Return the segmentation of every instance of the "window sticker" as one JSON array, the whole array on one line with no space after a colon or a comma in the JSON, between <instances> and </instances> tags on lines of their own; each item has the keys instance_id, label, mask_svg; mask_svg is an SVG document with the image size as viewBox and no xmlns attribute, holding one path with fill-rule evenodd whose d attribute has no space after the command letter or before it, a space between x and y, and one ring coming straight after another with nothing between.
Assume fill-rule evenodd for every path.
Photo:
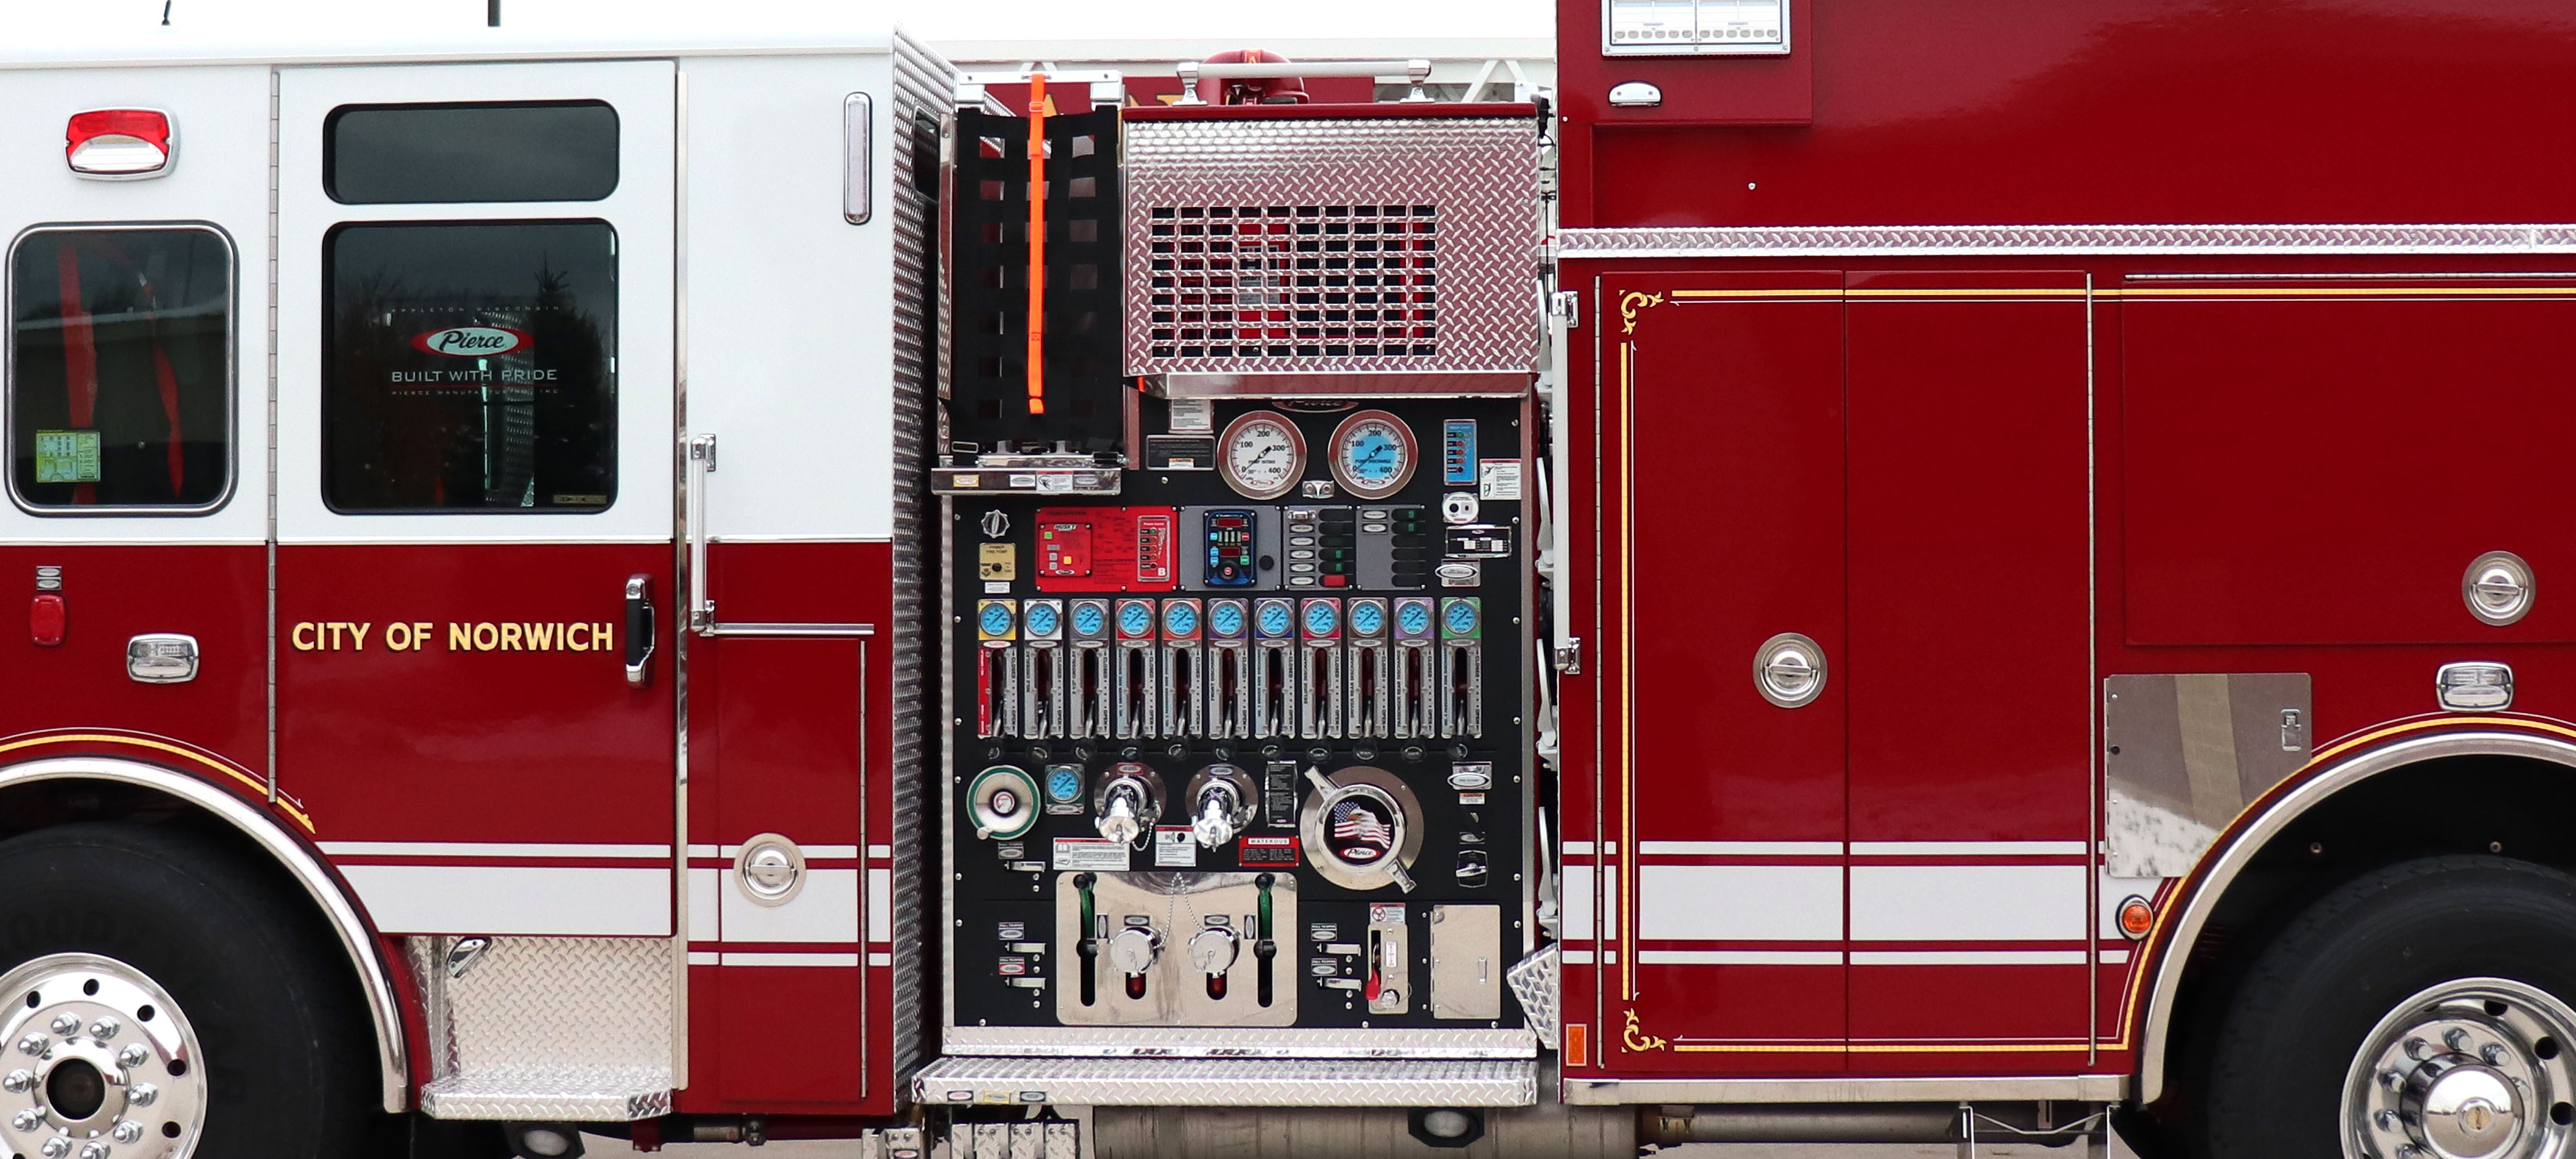
<instances>
[{"instance_id":1,"label":"window sticker","mask_svg":"<svg viewBox=\"0 0 2576 1159\"><path fill-rule=\"evenodd\" d=\"M37 483L94 483L100 481L100 437L97 431L40 430L36 432L36 479Z\"/></svg>"}]
</instances>

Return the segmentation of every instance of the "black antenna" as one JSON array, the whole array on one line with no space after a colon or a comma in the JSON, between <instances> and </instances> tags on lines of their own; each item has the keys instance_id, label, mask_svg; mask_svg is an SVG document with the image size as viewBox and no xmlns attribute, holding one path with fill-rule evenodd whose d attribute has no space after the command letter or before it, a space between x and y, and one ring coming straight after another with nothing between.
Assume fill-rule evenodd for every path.
<instances>
[{"instance_id":1,"label":"black antenna","mask_svg":"<svg viewBox=\"0 0 2576 1159\"><path fill-rule=\"evenodd\" d=\"M165 0L161 23L162 26L171 26L170 13L173 0Z\"/></svg>"},{"instance_id":2,"label":"black antenna","mask_svg":"<svg viewBox=\"0 0 2576 1159\"><path fill-rule=\"evenodd\" d=\"M501 25L501 0L487 0L487 26L496 28Z\"/></svg>"}]
</instances>

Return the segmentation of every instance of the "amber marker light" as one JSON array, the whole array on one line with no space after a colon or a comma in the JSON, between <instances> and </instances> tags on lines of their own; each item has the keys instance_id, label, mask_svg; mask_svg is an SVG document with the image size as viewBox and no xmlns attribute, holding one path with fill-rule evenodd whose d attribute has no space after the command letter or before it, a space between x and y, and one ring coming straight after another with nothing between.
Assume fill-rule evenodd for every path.
<instances>
[{"instance_id":1,"label":"amber marker light","mask_svg":"<svg viewBox=\"0 0 2576 1159\"><path fill-rule=\"evenodd\" d=\"M2118 922L2121 932L2131 940L2141 939L2151 931L2154 921L2154 911L2152 906L2145 898L2133 895L2123 901L2118 909Z\"/></svg>"}]
</instances>

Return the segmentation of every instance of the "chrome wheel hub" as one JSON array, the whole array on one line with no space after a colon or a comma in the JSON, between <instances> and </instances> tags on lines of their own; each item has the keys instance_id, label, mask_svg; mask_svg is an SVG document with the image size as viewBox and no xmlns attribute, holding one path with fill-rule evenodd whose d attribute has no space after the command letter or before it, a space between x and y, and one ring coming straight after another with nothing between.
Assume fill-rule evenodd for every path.
<instances>
[{"instance_id":1,"label":"chrome wheel hub","mask_svg":"<svg viewBox=\"0 0 2576 1159\"><path fill-rule=\"evenodd\" d=\"M61 954L38 958L0 976L0 1153L30 1159L184 1159L197 1147L205 1111L205 1079L193 1030L167 992L140 971L115 960L92 955Z\"/></svg>"},{"instance_id":2,"label":"chrome wheel hub","mask_svg":"<svg viewBox=\"0 0 2576 1159\"><path fill-rule=\"evenodd\" d=\"M2576 1121L2576 1011L2546 992L2516 981L2483 978L2458 980L2430 988L2401 1003L2362 1041L2344 1085L2345 1154L2353 1159L2561 1159L2569 1154L2572 1127Z\"/></svg>"}]
</instances>

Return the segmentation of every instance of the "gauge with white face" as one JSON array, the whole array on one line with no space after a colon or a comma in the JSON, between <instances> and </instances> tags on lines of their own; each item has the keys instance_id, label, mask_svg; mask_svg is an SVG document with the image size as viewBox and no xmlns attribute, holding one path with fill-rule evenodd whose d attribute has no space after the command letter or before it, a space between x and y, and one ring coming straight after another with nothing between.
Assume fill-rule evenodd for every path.
<instances>
[{"instance_id":1,"label":"gauge with white face","mask_svg":"<svg viewBox=\"0 0 2576 1159\"><path fill-rule=\"evenodd\" d=\"M1330 462L1333 474L1343 489L1362 499L1383 499L1396 494L1409 481L1419 457L1415 439L1407 426L1395 416L1383 411L1363 410L1343 420L1332 437Z\"/></svg>"},{"instance_id":2,"label":"gauge with white face","mask_svg":"<svg viewBox=\"0 0 2576 1159\"><path fill-rule=\"evenodd\" d=\"M1251 499L1273 499L1294 490L1304 474L1307 450L1298 428L1282 416L1267 412L1252 412L1234 419L1220 437L1219 466L1221 477L1238 493Z\"/></svg>"}]
</instances>

